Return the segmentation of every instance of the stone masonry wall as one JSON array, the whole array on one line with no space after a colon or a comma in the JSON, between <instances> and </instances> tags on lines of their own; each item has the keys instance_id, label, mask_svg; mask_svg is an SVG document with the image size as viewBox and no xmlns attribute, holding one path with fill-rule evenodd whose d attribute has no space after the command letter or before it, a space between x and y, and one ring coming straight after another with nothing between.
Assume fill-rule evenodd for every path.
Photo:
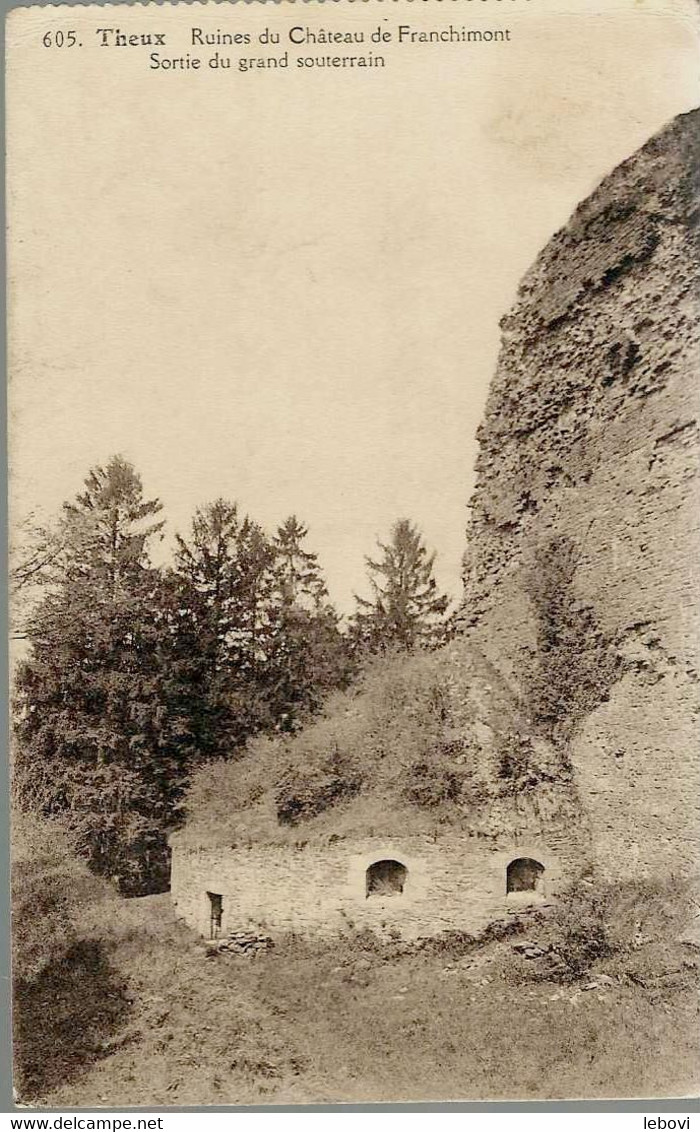
<instances>
[{"instance_id":1,"label":"stone masonry wall","mask_svg":"<svg viewBox=\"0 0 700 1132\"><path fill-rule=\"evenodd\" d=\"M397 843L371 838L350 841L336 840L326 845L237 847L230 850L174 847L171 895L178 914L205 937L210 931L209 891L223 896L222 933L253 927L275 932L332 933L342 930L368 928L379 933L397 931L405 939L438 934L448 930L478 931L527 895L506 896L506 868L514 858L532 857L545 867L540 900L555 896L564 879L575 867L550 844L487 844L465 835L446 839L410 838ZM377 860L397 860L409 870L403 893L385 897L366 894L366 870Z\"/></svg>"},{"instance_id":2,"label":"stone masonry wall","mask_svg":"<svg viewBox=\"0 0 700 1132\"><path fill-rule=\"evenodd\" d=\"M607 698L578 722L568 747L598 861L612 877L686 872L697 866L700 786L698 779L698 682L700 533L698 378L700 371L700 260L697 237L700 112L680 117L608 177L546 247L522 283L516 306L502 322L502 348L483 423L464 574L465 590L462 624L471 640L515 687L525 688L524 673L537 661L537 621L527 582L539 548L552 539L566 540L576 553L575 594L582 607L593 611L598 641L608 641L620 664Z\"/></svg>"}]
</instances>

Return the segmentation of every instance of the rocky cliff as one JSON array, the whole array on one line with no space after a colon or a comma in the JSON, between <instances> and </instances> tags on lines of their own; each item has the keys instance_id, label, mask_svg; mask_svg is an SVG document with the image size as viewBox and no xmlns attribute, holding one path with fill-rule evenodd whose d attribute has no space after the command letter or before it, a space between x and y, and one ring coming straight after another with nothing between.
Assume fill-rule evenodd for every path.
<instances>
[{"instance_id":1,"label":"rocky cliff","mask_svg":"<svg viewBox=\"0 0 700 1132\"><path fill-rule=\"evenodd\" d=\"M700 159L700 111L678 118L611 174L552 239L522 282L515 306L502 323L502 348L483 423L464 570L465 594L461 625L517 692L535 725L551 735L571 764L598 858L611 874L686 871L697 863L698 807L698 596L699 592L698 377L700 370L700 261L697 236Z\"/></svg>"}]
</instances>

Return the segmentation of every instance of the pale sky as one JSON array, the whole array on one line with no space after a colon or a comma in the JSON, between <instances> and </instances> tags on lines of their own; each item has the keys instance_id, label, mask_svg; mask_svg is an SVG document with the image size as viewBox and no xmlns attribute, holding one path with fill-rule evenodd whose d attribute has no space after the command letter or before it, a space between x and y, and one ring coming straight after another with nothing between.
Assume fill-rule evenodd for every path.
<instances>
[{"instance_id":1,"label":"pale sky","mask_svg":"<svg viewBox=\"0 0 700 1132\"><path fill-rule=\"evenodd\" d=\"M180 55L190 26L257 30L272 20L315 27L432 26L510 26L513 41L492 48L420 47L396 51L383 71L185 75L148 73L142 52L85 50L79 62L40 48L25 30L9 66L11 430L12 508L17 520L33 508L50 515L78 491L89 467L120 451L140 470L147 495L161 497L171 533L187 528L195 506L222 495L270 529L293 511L308 525L336 604L347 611L353 590L364 590L364 557L401 515L415 521L438 554L438 580L457 598L476 437L497 355L499 320L513 302L518 281L539 250L603 176L675 115L700 102L694 0L541 0L479 5L275 6L274 17L258 5L70 10L86 36L106 20L126 28L177 30ZM40 9L37 26L61 22L54 9Z\"/></svg>"}]
</instances>

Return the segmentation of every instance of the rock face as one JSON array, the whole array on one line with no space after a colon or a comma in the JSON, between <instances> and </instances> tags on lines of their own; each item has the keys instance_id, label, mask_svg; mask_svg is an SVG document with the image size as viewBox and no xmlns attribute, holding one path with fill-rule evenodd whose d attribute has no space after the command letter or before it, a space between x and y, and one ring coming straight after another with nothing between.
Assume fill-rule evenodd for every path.
<instances>
[{"instance_id":1,"label":"rock face","mask_svg":"<svg viewBox=\"0 0 700 1132\"><path fill-rule=\"evenodd\" d=\"M700 371L700 258L697 239L700 160L700 112L679 117L605 180L549 243L522 282L515 308L502 322L502 348L483 423L464 572L465 591L462 624L472 642L517 690L531 718L567 752L599 862L612 876L686 872L698 864L698 605L700 561L698 467L698 375Z\"/></svg>"}]
</instances>

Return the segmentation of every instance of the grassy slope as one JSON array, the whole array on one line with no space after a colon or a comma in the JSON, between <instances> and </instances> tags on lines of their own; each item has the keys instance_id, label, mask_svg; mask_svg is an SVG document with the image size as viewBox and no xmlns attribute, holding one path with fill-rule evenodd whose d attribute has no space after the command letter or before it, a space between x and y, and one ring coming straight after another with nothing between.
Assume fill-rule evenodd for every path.
<instances>
[{"instance_id":1,"label":"grassy slope","mask_svg":"<svg viewBox=\"0 0 700 1132\"><path fill-rule=\"evenodd\" d=\"M188 822L174 837L181 844L229 845L250 842L283 842L378 831L384 836L423 832L452 823L478 828L494 818L506 830L511 819L508 800L511 785L498 778L502 755L507 743L529 738L531 729L514 692L493 671L487 661L461 640L436 652L385 659L368 672L360 687L332 698L322 716L293 737L254 740L242 759L205 766L195 778L188 797ZM553 812L562 811L565 821L571 820L571 786L557 754L539 738L529 750L546 788L550 826ZM283 806L299 808L290 821L278 819Z\"/></svg>"},{"instance_id":2,"label":"grassy slope","mask_svg":"<svg viewBox=\"0 0 700 1132\"><path fill-rule=\"evenodd\" d=\"M94 922L102 923L101 964L94 984L64 986L63 1034L69 1038L68 1050L41 1034L43 1062L23 1100L57 1107L324 1102L687 1094L696 1088L697 950L676 940L690 914L689 890L629 887L565 904L550 920L523 921L526 937L559 949L537 961L518 957L511 938L477 943L459 940L418 950L361 937L324 944L282 938L271 953L252 959L223 954L207 959L201 942L173 917L167 896L124 901L105 895L85 921L92 939ZM103 1039L93 991L107 982L119 1010L105 1010ZM583 991L592 967L615 977L615 986ZM24 1019L37 1040L46 1017ZM611 953L595 959L602 940ZM20 1001L18 1015L37 1004ZM61 983L54 964L54 989Z\"/></svg>"}]
</instances>

